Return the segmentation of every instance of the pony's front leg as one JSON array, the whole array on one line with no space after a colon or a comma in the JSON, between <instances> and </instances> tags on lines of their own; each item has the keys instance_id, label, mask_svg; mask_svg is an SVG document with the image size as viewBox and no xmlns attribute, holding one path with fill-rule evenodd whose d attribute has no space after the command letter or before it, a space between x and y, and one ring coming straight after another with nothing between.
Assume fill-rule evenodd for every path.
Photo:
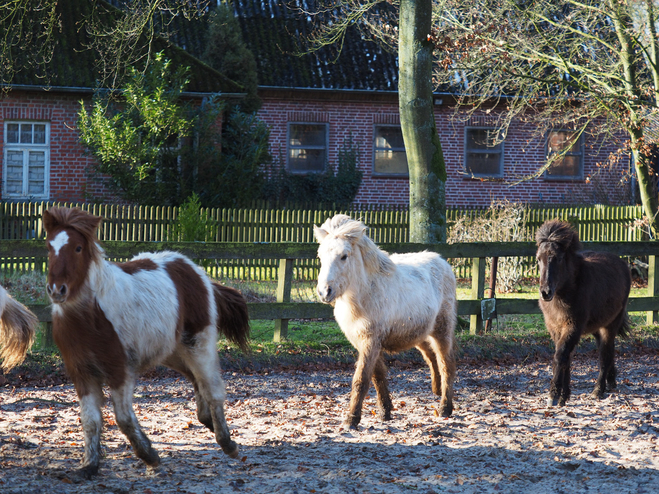
<instances>
[{"instance_id":1,"label":"pony's front leg","mask_svg":"<svg viewBox=\"0 0 659 494\"><path fill-rule=\"evenodd\" d=\"M393 407L387 381L387 367L381 352L374 369L372 380L377 393L378 398L379 418L384 421L391 420L391 414Z\"/></svg>"},{"instance_id":2,"label":"pony's front leg","mask_svg":"<svg viewBox=\"0 0 659 494\"><path fill-rule=\"evenodd\" d=\"M157 467L160 463L160 459L158 454L152 446L150 441L141 428L134 413L133 406L133 397L135 378L132 375L125 380L124 385L110 390L115 411L116 422L122 432L128 439L137 457L144 461L149 467Z\"/></svg>"},{"instance_id":3,"label":"pony's front leg","mask_svg":"<svg viewBox=\"0 0 659 494\"><path fill-rule=\"evenodd\" d=\"M361 420L362 407L364 399L369 387L370 381L379 357L381 353L380 345L369 342L364 348L359 350L359 355L354 376L353 377L350 401L348 414L343 424L352 429L356 429Z\"/></svg>"},{"instance_id":4,"label":"pony's front leg","mask_svg":"<svg viewBox=\"0 0 659 494\"><path fill-rule=\"evenodd\" d=\"M571 355L579 340L580 334L576 329L569 332L556 343L556 348L553 361L553 377L550 384L548 406L564 406L568 400L571 394L570 383L570 373Z\"/></svg>"},{"instance_id":5,"label":"pony's front leg","mask_svg":"<svg viewBox=\"0 0 659 494\"><path fill-rule=\"evenodd\" d=\"M101 411L104 399L102 388L102 384L98 382L92 382L80 387L76 382L76 387L79 393L80 415L84 438L84 456L82 466L79 472L82 477L89 480L98 473L101 454L101 447L100 443L103 421ZM80 389L84 389L85 394L80 396Z\"/></svg>"}]
</instances>

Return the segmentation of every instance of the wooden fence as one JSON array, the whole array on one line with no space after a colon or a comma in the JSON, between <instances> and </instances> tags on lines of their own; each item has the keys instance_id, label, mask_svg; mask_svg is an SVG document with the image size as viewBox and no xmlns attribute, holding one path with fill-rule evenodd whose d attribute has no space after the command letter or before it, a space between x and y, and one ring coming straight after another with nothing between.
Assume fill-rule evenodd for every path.
<instances>
[{"instance_id":1,"label":"wooden fence","mask_svg":"<svg viewBox=\"0 0 659 494\"><path fill-rule=\"evenodd\" d=\"M216 226L213 236L203 240L214 242L226 242L313 243L313 225L319 225L338 211L362 220L369 228L369 234L376 243L405 243L409 241L408 212L403 210L387 210L357 209L340 211L328 210L251 209L203 209L201 213L212 219ZM175 232L179 209L175 207L162 207L58 203L0 203L0 240L43 238L42 211L56 205L75 206L106 218L99 230L100 241L159 242L176 241ZM529 208L526 212L524 241L532 241L536 230L545 220L557 218L572 222L576 226L583 241L639 241L644 239L643 230L632 225L643 217L642 207L638 206L595 206L587 207L551 208ZM259 280L272 280L277 278L278 263L277 259L208 259L203 262L210 275L216 278ZM319 265L316 257L295 260L293 267L293 277L297 280L313 280L317 278ZM45 271L45 260L41 258L15 259L3 264L4 272L36 269ZM460 218L487 214L485 209L448 209L447 214L449 229ZM471 263L453 263L457 278L471 278ZM536 276L535 260L531 257L524 257L524 276Z\"/></svg>"},{"instance_id":2,"label":"wooden fence","mask_svg":"<svg viewBox=\"0 0 659 494\"><path fill-rule=\"evenodd\" d=\"M150 251L175 250L193 259L230 260L253 259L278 259L278 278L277 303L249 303L250 318L255 319L272 319L276 321L274 341L285 338L289 319L332 318L332 310L330 306L318 303L290 303L290 296L293 260L308 260L316 257L317 246L311 243L214 243L130 242L113 241L103 243L109 257L128 258L137 252ZM381 247L390 252L414 252L426 249L437 252L447 258L467 258L472 260L472 287L470 300L459 300L458 314L470 317L470 331L475 334L482 330L483 322L481 307L484 299L485 277L485 261L488 256L505 257L532 257L535 253L534 242L513 243L418 244L402 243L382 243ZM647 313L648 323L657 323L659 315L659 278L656 271L656 258L659 254L659 242L643 241L639 242L585 242L584 246L589 249L631 256L647 256L649 263L647 296L631 298L629 302L629 311ZM33 240L2 240L0 244L0 259L15 258L39 258L45 256L45 242ZM537 300L523 299L497 299L496 304L497 314L534 314L540 312ZM50 322L50 316L45 306L31 306L43 322Z\"/></svg>"}]
</instances>

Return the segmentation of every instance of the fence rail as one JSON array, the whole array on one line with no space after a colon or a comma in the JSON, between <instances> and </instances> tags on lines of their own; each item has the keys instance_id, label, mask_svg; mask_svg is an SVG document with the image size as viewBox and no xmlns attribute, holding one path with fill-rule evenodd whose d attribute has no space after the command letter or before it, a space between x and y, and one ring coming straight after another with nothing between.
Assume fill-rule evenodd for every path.
<instances>
[{"instance_id":1,"label":"fence rail","mask_svg":"<svg viewBox=\"0 0 659 494\"><path fill-rule=\"evenodd\" d=\"M409 242L409 216L406 210L377 210L362 208L343 210L241 209L212 209L202 209L201 213L211 218L216 226L214 235L203 240L212 242L287 243L313 243L313 225L319 225L334 214L341 212L362 220L369 228L369 235L376 243L399 244ZM42 214L45 209L55 206L75 206L105 218L99 230L100 241L149 242L175 242L175 226L178 220L179 207L162 207L43 202L35 203L4 203L0 204L0 240L11 240L43 238ZM632 227L636 221L643 218L641 206L595 206L586 207L550 208L528 208L525 223L525 240L532 241L536 231L545 220L557 218L571 222L576 226L583 241L640 241L644 239L644 230ZM279 267L277 259L261 258L228 258L204 264L210 275L217 278L260 280L276 279ZM297 280L312 280L317 278L319 266L315 257L296 259L293 264L293 278ZM17 257L4 265L5 273L12 270L45 269L45 259L35 257L24 259ZM487 213L486 209L448 209L447 216L449 230L458 219L466 216L472 218ZM472 274L470 263L453 263L457 278L470 278ZM525 276L537 275L534 259L525 257Z\"/></svg>"},{"instance_id":2,"label":"fence rail","mask_svg":"<svg viewBox=\"0 0 659 494\"><path fill-rule=\"evenodd\" d=\"M292 261L314 259L317 251L316 243L258 243L130 242L112 241L103 243L106 253L110 258L127 258L138 252L149 251L175 250L193 259L252 260L272 259L278 261L278 276L279 286L276 303L249 303L250 318L255 319L272 319L276 320L274 340L278 341L286 336L288 319L327 318L332 314L330 306L318 303L290 303ZM486 257L531 257L535 255L535 246L533 242L487 243L440 244L380 243L381 247L390 252L400 253L427 250L437 252L446 258L467 258L472 260L472 282L471 299L458 301L458 314L470 317L470 332L479 333L483 326L481 304L484 299ZM659 278L656 271L656 258L659 254L659 242L642 241L638 242L583 242L586 249L614 253L618 255L647 256L649 261L647 297L630 298L629 310L646 312L648 323L656 323L659 319ZM44 242L33 240L0 240L0 262L13 258L41 258L47 253ZM498 314L532 314L540 312L537 301L525 299L500 299L496 301ZM42 306L32 306L42 321L49 322L49 316Z\"/></svg>"}]
</instances>

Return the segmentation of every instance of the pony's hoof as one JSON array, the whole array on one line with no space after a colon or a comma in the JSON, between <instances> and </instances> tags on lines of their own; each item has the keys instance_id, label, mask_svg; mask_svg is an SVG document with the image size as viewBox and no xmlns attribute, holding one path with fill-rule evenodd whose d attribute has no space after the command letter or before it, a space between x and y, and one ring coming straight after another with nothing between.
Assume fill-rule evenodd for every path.
<instances>
[{"instance_id":1,"label":"pony's hoof","mask_svg":"<svg viewBox=\"0 0 659 494\"><path fill-rule=\"evenodd\" d=\"M348 419L347 419L342 422L341 427L345 429L353 430L357 430L360 420Z\"/></svg>"},{"instance_id":2,"label":"pony's hoof","mask_svg":"<svg viewBox=\"0 0 659 494\"><path fill-rule=\"evenodd\" d=\"M591 396L593 399L600 400L604 399L605 395L605 394L601 389L597 388L591 392Z\"/></svg>"},{"instance_id":3,"label":"pony's hoof","mask_svg":"<svg viewBox=\"0 0 659 494\"><path fill-rule=\"evenodd\" d=\"M223 452L231 458L234 459L238 458L239 454L239 450L238 445L234 441L230 441L229 443L225 445L221 445Z\"/></svg>"},{"instance_id":4,"label":"pony's hoof","mask_svg":"<svg viewBox=\"0 0 659 494\"><path fill-rule=\"evenodd\" d=\"M557 396L555 397L549 396L547 400L547 406L550 407L554 407L559 405L559 397ZM564 404L564 400L563 403L561 404Z\"/></svg>"},{"instance_id":5,"label":"pony's hoof","mask_svg":"<svg viewBox=\"0 0 659 494\"><path fill-rule=\"evenodd\" d=\"M78 475L82 478L86 480L90 480L98 474L99 466L100 465L89 465L83 467L78 470Z\"/></svg>"},{"instance_id":6,"label":"pony's hoof","mask_svg":"<svg viewBox=\"0 0 659 494\"><path fill-rule=\"evenodd\" d=\"M440 408L440 415L443 417L449 417L451 416L453 411L453 407L452 403L446 403L448 404L441 405Z\"/></svg>"},{"instance_id":7,"label":"pony's hoof","mask_svg":"<svg viewBox=\"0 0 659 494\"><path fill-rule=\"evenodd\" d=\"M380 411L378 412L378 416L379 420L384 421L388 421L392 420L391 411L389 410L385 410L387 411Z\"/></svg>"}]
</instances>

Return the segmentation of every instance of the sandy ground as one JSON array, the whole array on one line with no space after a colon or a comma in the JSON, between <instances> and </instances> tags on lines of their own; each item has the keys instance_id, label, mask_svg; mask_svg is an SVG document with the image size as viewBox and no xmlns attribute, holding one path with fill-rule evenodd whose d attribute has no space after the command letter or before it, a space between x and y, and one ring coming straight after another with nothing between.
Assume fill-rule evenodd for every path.
<instances>
[{"instance_id":1,"label":"sandy ground","mask_svg":"<svg viewBox=\"0 0 659 494\"><path fill-rule=\"evenodd\" d=\"M567 407L550 409L545 406L550 374L549 361L538 361L498 366L492 363L460 365L456 385L456 410L448 420L438 416L427 369L390 369L390 385L396 410L392 422L377 421L373 391L365 405L361 428L355 432L340 427L347 406L352 370L306 372L296 371L249 375L225 372L228 391L227 415L233 436L242 448L239 460L228 459L214 442L214 436L196 421L192 386L183 379L164 377L141 380L136 391L135 408L140 422L162 457L162 467L149 472L133 454L114 422L110 403L105 404L104 456L99 475L92 481L80 481L74 473L82 458L82 437L72 385L44 387L0 388L0 493L68 493L91 492L124 493L214 492L295 493L333 492L512 493L647 493L659 490L659 381L656 355L632 354L619 356L619 391L598 402L588 396L594 384L596 356L579 356L573 367L573 396Z\"/></svg>"}]
</instances>

